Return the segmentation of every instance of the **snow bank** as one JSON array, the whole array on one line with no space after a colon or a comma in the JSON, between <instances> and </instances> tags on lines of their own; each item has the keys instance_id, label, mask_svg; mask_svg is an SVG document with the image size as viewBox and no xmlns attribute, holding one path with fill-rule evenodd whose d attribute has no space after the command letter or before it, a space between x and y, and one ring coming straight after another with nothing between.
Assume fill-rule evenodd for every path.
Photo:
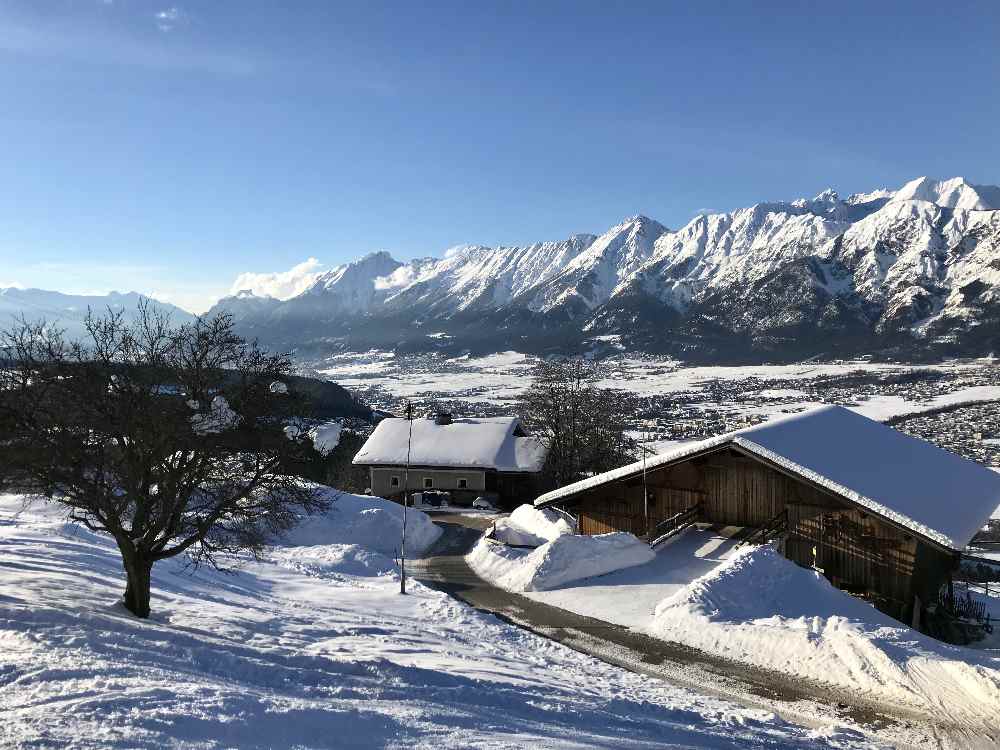
<instances>
[{"instance_id":1,"label":"snow bank","mask_svg":"<svg viewBox=\"0 0 1000 750\"><path fill-rule=\"evenodd\" d=\"M270 560L310 575L327 577L342 580L346 577L359 577L382 576L398 577L398 567L395 560L390 556L356 544L324 544L322 545L285 547L281 546L274 546L266 556Z\"/></svg>"},{"instance_id":2,"label":"snow bank","mask_svg":"<svg viewBox=\"0 0 1000 750\"><path fill-rule=\"evenodd\" d=\"M398 556L403 515L403 506L379 497L361 496L329 490L335 496L330 510L323 514L304 515L299 524L274 542L277 546L356 545L390 557ZM435 525L427 514L411 508L406 510L406 551L408 556L421 556L441 536L441 529Z\"/></svg>"},{"instance_id":3,"label":"snow bank","mask_svg":"<svg viewBox=\"0 0 1000 750\"><path fill-rule=\"evenodd\" d=\"M565 534L532 550L515 549L482 539L466 558L470 566L481 577L499 587L516 592L549 590L573 581L602 575L621 569L646 563L654 558L656 553L630 533L617 532L593 536Z\"/></svg>"},{"instance_id":4,"label":"snow bank","mask_svg":"<svg viewBox=\"0 0 1000 750\"><path fill-rule=\"evenodd\" d=\"M538 547L563 535L576 533L576 527L567 516L553 509L536 509L533 505L523 504L513 511L509 517L498 519L494 526L494 537L505 544Z\"/></svg>"},{"instance_id":5,"label":"snow bank","mask_svg":"<svg viewBox=\"0 0 1000 750\"><path fill-rule=\"evenodd\" d=\"M1000 715L1000 658L972 649L950 646L923 635L832 586L822 575L791 563L771 547L742 549L725 563L659 604L650 629L651 634L725 657L847 689L853 694L960 720L991 721Z\"/></svg>"}]
</instances>

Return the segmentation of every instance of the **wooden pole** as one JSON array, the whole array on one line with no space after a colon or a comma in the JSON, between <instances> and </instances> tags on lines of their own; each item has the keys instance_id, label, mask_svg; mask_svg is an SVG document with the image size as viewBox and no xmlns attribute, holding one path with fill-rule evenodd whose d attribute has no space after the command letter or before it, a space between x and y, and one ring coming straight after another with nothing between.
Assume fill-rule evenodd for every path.
<instances>
[{"instance_id":1,"label":"wooden pole","mask_svg":"<svg viewBox=\"0 0 1000 750\"><path fill-rule=\"evenodd\" d=\"M647 483L646 460L647 450L644 439L641 448L643 464L643 469L642 478L643 482L645 535L648 539L650 531L649 524L648 496ZM648 439L648 431L643 437Z\"/></svg>"},{"instance_id":2,"label":"wooden pole","mask_svg":"<svg viewBox=\"0 0 1000 750\"><path fill-rule=\"evenodd\" d=\"M406 409L406 418L408 422L408 431L407 454L406 462L404 472L404 486L403 509L400 555L401 570L400 589L400 594L406 594L405 549L407 518L407 510L409 494L408 474L409 470L411 453L413 409L411 402L407 402Z\"/></svg>"}]
</instances>

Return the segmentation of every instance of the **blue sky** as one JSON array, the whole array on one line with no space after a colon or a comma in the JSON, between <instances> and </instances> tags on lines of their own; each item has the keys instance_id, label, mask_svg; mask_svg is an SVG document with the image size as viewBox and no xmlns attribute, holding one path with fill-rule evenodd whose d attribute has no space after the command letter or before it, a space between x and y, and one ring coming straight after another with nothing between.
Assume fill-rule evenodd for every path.
<instances>
[{"instance_id":1,"label":"blue sky","mask_svg":"<svg viewBox=\"0 0 1000 750\"><path fill-rule=\"evenodd\" d=\"M0 282L78 292L142 290L200 311L230 288L242 272L281 272L311 258L329 266L380 248L402 259L440 253L459 243L514 244L605 230L627 216L641 212L677 228L702 209L727 210L768 199L792 199L831 187L845 193L901 184L922 174L1000 183L1000 3L611 3L377 3L100 0L0 0Z\"/></svg>"}]
</instances>

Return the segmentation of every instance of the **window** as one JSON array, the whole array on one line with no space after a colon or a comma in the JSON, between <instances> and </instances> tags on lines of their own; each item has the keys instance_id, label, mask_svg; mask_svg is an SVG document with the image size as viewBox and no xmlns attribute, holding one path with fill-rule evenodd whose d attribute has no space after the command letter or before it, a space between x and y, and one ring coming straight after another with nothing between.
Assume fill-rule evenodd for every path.
<instances>
[{"instance_id":1,"label":"window","mask_svg":"<svg viewBox=\"0 0 1000 750\"><path fill-rule=\"evenodd\" d=\"M468 489L468 480L465 478L457 478L457 489Z\"/></svg>"},{"instance_id":2,"label":"window","mask_svg":"<svg viewBox=\"0 0 1000 750\"><path fill-rule=\"evenodd\" d=\"M429 489L433 488L433 478L429 477L423 477L423 485L424 489Z\"/></svg>"},{"instance_id":3,"label":"window","mask_svg":"<svg viewBox=\"0 0 1000 750\"><path fill-rule=\"evenodd\" d=\"M400 483L400 478L397 476L390 476L390 487L399 487Z\"/></svg>"}]
</instances>

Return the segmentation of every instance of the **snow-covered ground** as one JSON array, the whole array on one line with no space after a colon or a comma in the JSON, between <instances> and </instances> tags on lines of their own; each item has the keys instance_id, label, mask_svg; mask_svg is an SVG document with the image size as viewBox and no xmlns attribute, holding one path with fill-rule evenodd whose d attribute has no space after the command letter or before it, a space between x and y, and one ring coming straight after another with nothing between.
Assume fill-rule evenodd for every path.
<instances>
[{"instance_id":1,"label":"snow-covered ground","mask_svg":"<svg viewBox=\"0 0 1000 750\"><path fill-rule=\"evenodd\" d=\"M648 628L657 606L667 598L683 589L697 578L712 571L733 553L736 543L731 538L732 529L722 529L723 533L692 529L675 537L659 548L655 558L646 564L617 571L601 576L573 582L553 590L527 593L530 598L600 620L643 631Z\"/></svg>"},{"instance_id":2,"label":"snow-covered ground","mask_svg":"<svg viewBox=\"0 0 1000 750\"><path fill-rule=\"evenodd\" d=\"M740 662L777 671L845 691L866 700L932 716L955 725L988 726L1000 715L1000 638L995 637L976 649L947 645L919 633L836 588L816 572L799 567L768 547L736 547L729 537L734 529L691 528L660 548L652 562L620 568L614 572L527 593L532 599ZM498 565L483 564L481 545L468 557L475 570L505 588L514 574ZM528 562L523 549L498 553L523 566ZM554 581L558 571L548 571Z\"/></svg>"},{"instance_id":3,"label":"snow-covered ground","mask_svg":"<svg viewBox=\"0 0 1000 750\"><path fill-rule=\"evenodd\" d=\"M326 541L314 526L304 547L294 537L281 541L260 562L240 558L233 573L186 569L180 561L165 561L154 568L153 617L139 621L121 607L122 565L110 539L67 523L50 507L21 509L20 498L4 496L0 506L0 747L295 747L299 748L732 747L804 748L873 746L860 732L840 725L804 730L765 711L744 708L615 668L488 616L413 582L408 596L400 596L392 559L367 546Z\"/></svg>"},{"instance_id":4,"label":"snow-covered ground","mask_svg":"<svg viewBox=\"0 0 1000 750\"><path fill-rule=\"evenodd\" d=\"M831 585L821 574L792 564L771 547L742 548L727 561L660 603L648 631L707 651L816 681L835 684L859 695L919 709L943 719L991 724L1000 716L1000 650L983 651L944 644L911 629Z\"/></svg>"}]
</instances>

